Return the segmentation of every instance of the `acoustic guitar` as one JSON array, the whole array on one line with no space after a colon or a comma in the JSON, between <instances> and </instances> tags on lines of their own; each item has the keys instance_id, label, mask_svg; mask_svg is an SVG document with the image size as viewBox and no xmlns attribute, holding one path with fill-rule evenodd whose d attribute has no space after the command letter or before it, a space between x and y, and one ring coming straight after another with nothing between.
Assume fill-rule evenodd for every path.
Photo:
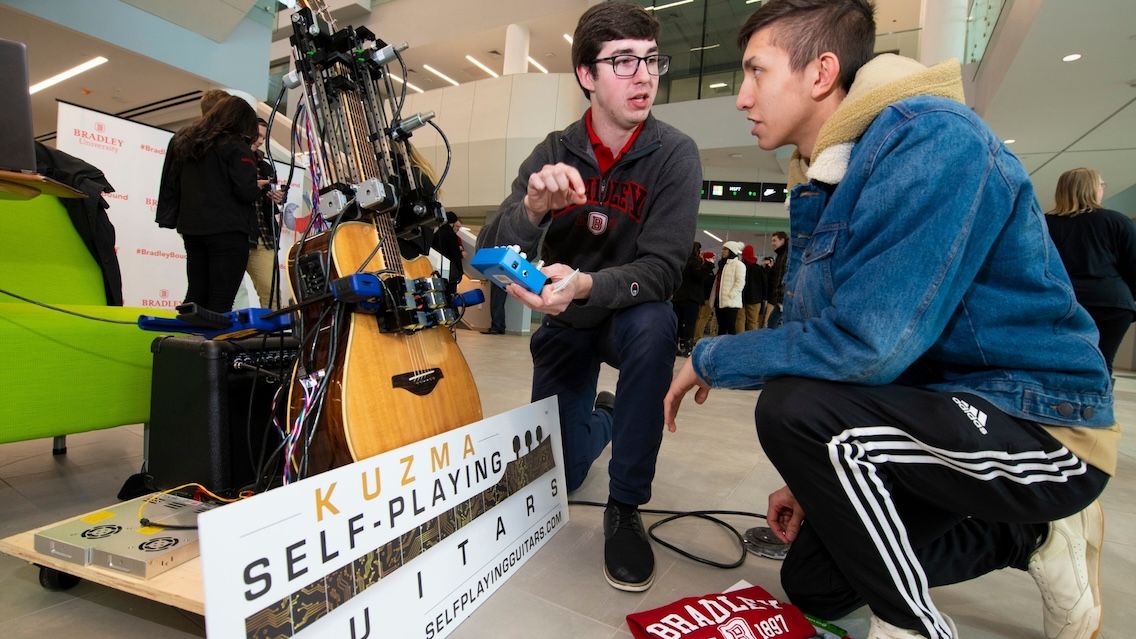
<instances>
[{"instance_id":1,"label":"acoustic guitar","mask_svg":"<svg viewBox=\"0 0 1136 639\"><path fill-rule=\"evenodd\" d=\"M318 382L328 384L319 418L310 424L307 476L357 461L482 419L480 398L470 370L449 328L440 326L411 333L381 331L379 316L368 312L336 310L333 302L311 305L302 310L309 335L302 336L302 346L290 388L288 423L294 426L302 414L320 407L306 405ZM402 260L390 217L377 215L370 221L342 222L337 229L310 238L302 247L294 246L289 259L289 278L294 291L302 289L314 263L327 261L330 244L331 279L354 272L378 249L366 267L368 271L393 271L392 275L412 279L431 276L432 268L426 257ZM326 382L309 374L330 368L332 372Z\"/></svg>"},{"instance_id":2,"label":"acoustic guitar","mask_svg":"<svg viewBox=\"0 0 1136 639\"><path fill-rule=\"evenodd\" d=\"M288 275L295 299L303 303L298 324L301 347L289 389L286 476L303 477L359 460L477 421L483 416L474 380L448 324L437 320L442 295L428 283L430 301L421 312L435 319L416 321L418 298L406 292L406 283L432 277L427 258L402 259L396 235L428 219L436 224L442 211L435 188L427 188L415 177L408 136L434 114L402 115L403 95L392 81L390 66L405 69L397 52L406 46L387 45L364 27L338 29L323 0L302 0L293 20L293 54L315 126L307 129L318 137L318 168L312 174L324 177L321 185L345 195L337 206L321 199L319 216L338 218L332 229L297 243L289 252ZM362 271L378 274L383 283L382 304L398 316L336 301L327 294L329 282Z\"/></svg>"}]
</instances>

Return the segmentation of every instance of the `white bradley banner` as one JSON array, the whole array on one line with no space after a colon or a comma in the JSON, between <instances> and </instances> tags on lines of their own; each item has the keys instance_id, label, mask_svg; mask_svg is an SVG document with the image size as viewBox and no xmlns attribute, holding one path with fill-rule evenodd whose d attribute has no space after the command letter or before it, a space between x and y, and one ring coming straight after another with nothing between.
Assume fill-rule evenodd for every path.
<instances>
[{"instance_id":1,"label":"white bradley banner","mask_svg":"<svg viewBox=\"0 0 1136 639\"><path fill-rule=\"evenodd\" d=\"M59 150L84 160L102 171L116 192L103 194L109 206L107 214L116 231L116 252L122 273L124 306L129 306L171 310L181 303L186 290L185 253L182 238L175 230L158 228L155 217L163 163L171 132L64 102L58 102L57 145ZM306 195L306 170L297 166L284 208L280 263L285 264L288 249L306 225L312 208ZM276 163L279 179L282 183L289 174L289 165ZM282 286L284 298L289 297L287 284ZM256 297L251 297L249 305L257 306Z\"/></svg>"},{"instance_id":2,"label":"white bradley banner","mask_svg":"<svg viewBox=\"0 0 1136 639\"><path fill-rule=\"evenodd\" d=\"M168 131L59 101L56 145L59 150L84 160L103 171L116 192L103 195L110 207L107 212L116 232L116 251L123 278L123 298L125 306L172 309L181 303L186 287L184 246L179 235L172 230L160 229L154 221L162 167L167 145L173 134Z\"/></svg>"},{"instance_id":3,"label":"white bradley banner","mask_svg":"<svg viewBox=\"0 0 1136 639\"><path fill-rule=\"evenodd\" d=\"M290 639L389 637L401 639L439 639L448 635L569 521L556 398L550 398L203 513L199 520L207 631L211 639L246 637Z\"/></svg>"}]
</instances>

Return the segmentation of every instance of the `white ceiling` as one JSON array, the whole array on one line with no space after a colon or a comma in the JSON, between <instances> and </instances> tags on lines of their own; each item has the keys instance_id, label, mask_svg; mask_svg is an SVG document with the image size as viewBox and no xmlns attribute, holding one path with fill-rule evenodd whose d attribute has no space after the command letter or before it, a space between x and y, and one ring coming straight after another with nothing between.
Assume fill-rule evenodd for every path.
<instances>
[{"instance_id":1,"label":"white ceiling","mask_svg":"<svg viewBox=\"0 0 1136 639\"><path fill-rule=\"evenodd\" d=\"M1132 0L1029 0L1040 5L1034 21L984 116L1000 137L1018 139L1012 147L1032 174L1043 205L1048 204L1057 175L1071 167L1090 166L1100 169L1114 194L1136 183L1136 29L1136 3ZM411 44L404 56L411 69L411 81L426 90L443 87L444 82L420 68L426 62L461 82L480 79L486 75L463 58L468 52L499 72L505 37L505 24L516 23L530 28L530 54L553 72L570 72L570 47L561 34L572 32L577 18L594 0L497 0L489 3L454 0L331 0L331 5L348 5L352 24L366 24L382 39ZM30 73L33 83L99 54L111 60L89 73L32 96L37 135L55 129L55 99L62 99L112 113L210 87L203 79L90 37L0 6L0 37L28 43ZM691 4L661 11L657 17L688 42L703 11L718 28L707 36L722 46L704 54L703 65L729 64L736 55L732 33L753 7L742 0L698 0ZM217 36L227 28L230 14L252 4L252 0L208 0L210 7L171 0L128 0L131 4ZM892 32L910 33L920 26L920 0L877 0L877 20L882 39ZM704 152L708 174L717 168L758 167L765 171L777 165L770 155L746 146ZM160 124L191 118L197 105L189 105L174 113L138 118L145 122ZM1059 58L1067 52L1082 52L1083 60L1063 64ZM198 23L210 21L218 15L212 30Z\"/></svg>"},{"instance_id":2,"label":"white ceiling","mask_svg":"<svg viewBox=\"0 0 1136 639\"><path fill-rule=\"evenodd\" d=\"M984 117L999 137L1017 139L1010 148L1019 155L1031 175L1044 209L1052 206L1056 179L1063 171L1082 166L1098 169L1108 184L1108 194L1121 192L1136 183L1136 2L1131 0L1043 1L1038 13ZM1084 55L1079 61L1067 63L1060 59L1071 52Z\"/></svg>"},{"instance_id":3,"label":"white ceiling","mask_svg":"<svg viewBox=\"0 0 1136 639\"><path fill-rule=\"evenodd\" d=\"M0 38L23 42L27 45L30 83L36 83L99 55L108 58L107 62L77 77L43 90L32 96L33 130L37 136L54 131L57 117L56 100L63 100L113 114L161 100L208 88L211 84L196 76L90 36L29 15L0 4ZM194 103L156 115L137 117L138 121L150 124L163 124L192 117L199 109Z\"/></svg>"},{"instance_id":4,"label":"white ceiling","mask_svg":"<svg viewBox=\"0 0 1136 639\"><path fill-rule=\"evenodd\" d=\"M467 0L398 0L378 6L367 17L357 17L349 22L354 26L365 26L387 42L406 42L411 46L403 55L410 68L411 82L426 90L447 86L445 82L420 67L425 63L461 82L483 79L488 74L465 60L468 53L500 74L502 70L506 25L517 24L527 27L530 33L530 55L551 72L572 73L570 45L562 35L572 34L580 14L593 4L595 0L497 0L493 2L471 2ZM755 6L742 0L700 0L693 3L658 11L655 16L664 24L664 33L678 33L685 42L699 38L704 12L710 25L721 25L710 32L704 45L720 44L718 48L707 51L705 65L712 66L719 60L736 67L737 52L734 42L737 27L751 14ZM917 29L919 25L919 2L910 0L883 0L876 12L881 33ZM289 10L281 11L275 38L285 38L290 35ZM672 52L676 59L671 68L679 63L680 44L661 42L661 48Z\"/></svg>"},{"instance_id":5,"label":"white ceiling","mask_svg":"<svg viewBox=\"0 0 1136 639\"><path fill-rule=\"evenodd\" d=\"M205 36L217 42L224 42L243 20L255 4L257 0L195 0L189 3L182 0L120 0L189 30Z\"/></svg>"}]
</instances>

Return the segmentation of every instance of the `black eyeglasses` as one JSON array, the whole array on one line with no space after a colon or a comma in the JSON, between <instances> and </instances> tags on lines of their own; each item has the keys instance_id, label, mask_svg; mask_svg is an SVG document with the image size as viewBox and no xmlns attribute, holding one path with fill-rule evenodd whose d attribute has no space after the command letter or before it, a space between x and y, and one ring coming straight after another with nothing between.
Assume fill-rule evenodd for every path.
<instances>
[{"instance_id":1,"label":"black eyeglasses","mask_svg":"<svg viewBox=\"0 0 1136 639\"><path fill-rule=\"evenodd\" d=\"M654 54L643 57L627 54L621 54L603 58L594 59L593 63L605 62L610 63L616 76L623 78L630 78L635 76L641 62L645 62L648 75L659 76L666 74L669 68L671 56L663 54Z\"/></svg>"}]
</instances>

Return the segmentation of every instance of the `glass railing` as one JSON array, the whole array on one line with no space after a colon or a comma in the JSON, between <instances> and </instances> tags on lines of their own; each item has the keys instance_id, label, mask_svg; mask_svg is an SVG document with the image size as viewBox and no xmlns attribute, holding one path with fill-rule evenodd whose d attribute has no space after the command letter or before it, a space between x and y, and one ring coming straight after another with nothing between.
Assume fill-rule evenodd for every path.
<instances>
[{"instance_id":1,"label":"glass railing","mask_svg":"<svg viewBox=\"0 0 1136 639\"><path fill-rule=\"evenodd\" d=\"M660 51L672 55L670 71L661 78L656 104L669 103L737 95L742 78L739 52L736 41L738 29L761 4L753 0L639 0L644 7L652 11L661 24L659 40ZM920 29L906 30L877 34L876 53L890 52L914 58L918 57Z\"/></svg>"},{"instance_id":2,"label":"glass railing","mask_svg":"<svg viewBox=\"0 0 1136 639\"><path fill-rule=\"evenodd\" d=\"M995 27L1005 4L1005 0L971 0L968 12L964 64L977 63L981 62Z\"/></svg>"}]
</instances>

